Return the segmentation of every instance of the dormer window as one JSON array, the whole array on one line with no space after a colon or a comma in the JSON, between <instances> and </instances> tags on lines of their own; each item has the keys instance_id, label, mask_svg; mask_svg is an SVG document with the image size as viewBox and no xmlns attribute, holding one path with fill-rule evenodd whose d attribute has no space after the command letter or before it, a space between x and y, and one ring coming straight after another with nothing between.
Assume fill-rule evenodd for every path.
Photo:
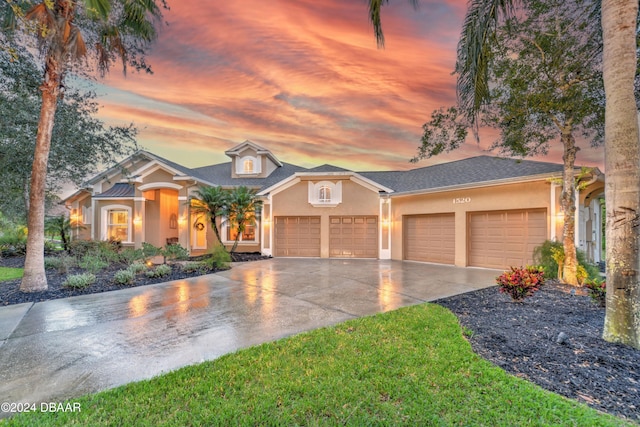
<instances>
[{"instance_id":1,"label":"dormer window","mask_svg":"<svg viewBox=\"0 0 640 427\"><path fill-rule=\"evenodd\" d=\"M328 185L324 185L319 188L318 198L318 202L323 203L330 203L331 201L331 189Z\"/></svg>"},{"instance_id":2,"label":"dormer window","mask_svg":"<svg viewBox=\"0 0 640 427\"><path fill-rule=\"evenodd\" d=\"M249 174L254 172L254 163L252 159L245 159L243 163L243 170L245 174Z\"/></svg>"},{"instance_id":3,"label":"dormer window","mask_svg":"<svg viewBox=\"0 0 640 427\"><path fill-rule=\"evenodd\" d=\"M311 205L315 207L335 207L342 202L342 181L333 182L329 181L325 181L315 182L309 181L308 194L308 200Z\"/></svg>"},{"instance_id":4,"label":"dormer window","mask_svg":"<svg viewBox=\"0 0 640 427\"><path fill-rule=\"evenodd\" d=\"M261 173L260 163L259 158L252 156L244 156L236 159L236 174L241 175L253 175Z\"/></svg>"}]
</instances>

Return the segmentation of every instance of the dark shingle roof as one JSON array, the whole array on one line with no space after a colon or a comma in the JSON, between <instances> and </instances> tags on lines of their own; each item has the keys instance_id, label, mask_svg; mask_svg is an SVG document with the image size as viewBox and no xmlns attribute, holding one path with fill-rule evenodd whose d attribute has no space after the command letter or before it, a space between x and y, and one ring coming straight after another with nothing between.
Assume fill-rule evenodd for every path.
<instances>
[{"instance_id":1,"label":"dark shingle roof","mask_svg":"<svg viewBox=\"0 0 640 427\"><path fill-rule=\"evenodd\" d=\"M312 168L307 170L307 172L321 172L319 173L326 172L351 172L350 170L328 164L323 164L323 165Z\"/></svg>"},{"instance_id":2,"label":"dark shingle roof","mask_svg":"<svg viewBox=\"0 0 640 427\"><path fill-rule=\"evenodd\" d=\"M133 185L128 183L116 183L113 187L102 193L95 195L94 198L121 198L132 197L135 195L135 191Z\"/></svg>"},{"instance_id":3,"label":"dark shingle roof","mask_svg":"<svg viewBox=\"0 0 640 427\"><path fill-rule=\"evenodd\" d=\"M561 164L485 156L480 156L416 169L404 172L363 172L359 174L393 189L398 193L426 190L493 181L521 178L539 175L561 173L563 168Z\"/></svg>"},{"instance_id":4,"label":"dark shingle roof","mask_svg":"<svg viewBox=\"0 0 640 427\"><path fill-rule=\"evenodd\" d=\"M266 188L280 181L289 177L297 172L306 172L308 169L295 165L287 163L282 163L282 166L277 168L266 178L231 178L231 162L224 163L196 168L191 170L194 177L217 186L238 186L242 185L250 187L258 187L262 189Z\"/></svg>"}]
</instances>

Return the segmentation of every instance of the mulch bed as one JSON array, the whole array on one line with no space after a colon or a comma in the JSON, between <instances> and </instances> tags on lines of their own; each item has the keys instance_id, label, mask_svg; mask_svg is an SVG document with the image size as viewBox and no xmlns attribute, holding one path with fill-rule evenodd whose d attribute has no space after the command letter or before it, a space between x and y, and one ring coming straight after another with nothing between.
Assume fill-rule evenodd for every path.
<instances>
[{"instance_id":1,"label":"mulch bed","mask_svg":"<svg viewBox=\"0 0 640 427\"><path fill-rule=\"evenodd\" d=\"M582 402L596 409L635 421L640 421L640 351L624 345L610 343L603 340L604 308L592 302L589 297L569 286L558 284L546 284L533 296L520 303L513 302L508 295L499 293L498 288L493 287L436 301L456 314L462 327L467 329L468 338L474 351L478 354L511 374L535 383L548 390Z\"/></svg>"},{"instance_id":2,"label":"mulch bed","mask_svg":"<svg viewBox=\"0 0 640 427\"><path fill-rule=\"evenodd\" d=\"M159 278L149 278L142 274L137 275L135 283L130 285L120 285L113 283L113 276L116 271L125 269L127 265L114 264L95 275L97 279L95 283L83 289L77 289L67 288L63 286L68 274L77 274L85 272L80 269L70 269L68 273L61 273L54 269L46 269L48 287L47 291L42 292L24 293L19 290L20 280L4 281L0 287L0 306L30 302L37 302L80 295L98 293L158 283L166 282L213 273L220 270L213 269L203 272L184 272L180 263L174 263L172 267L172 274ZM233 253L231 261L238 262L251 261L268 258L258 253ZM8 257L0 259L0 266L7 267L24 267L24 257ZM190 259L195 261L202 257Z\"/></svg>"}]
</instances>

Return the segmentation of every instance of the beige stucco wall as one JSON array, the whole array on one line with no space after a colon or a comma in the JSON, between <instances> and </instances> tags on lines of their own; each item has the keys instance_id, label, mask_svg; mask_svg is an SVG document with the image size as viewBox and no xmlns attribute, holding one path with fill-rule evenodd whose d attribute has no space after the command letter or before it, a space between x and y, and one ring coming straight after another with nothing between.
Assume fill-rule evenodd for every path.
<instances>
[{"instance_id":1,"label":"beige stucco wall","mask_svg":"<svg viewBox=\"0 0 640 427\"><path fill-rule=\"evenodd\" d=\"M269 209L272 218L279 216L321 216L321 258L329 258L329 216L379 216L379 193L348 179L336 179L335 177L320 177L312 179L305 179L290 187L273 195ZM308 202L309 180L313 182L326 181L335 182L342 180L342 201L337 207L314 207ZM267 247L273 248L273 231L270 226Z\"/></svg>"},{"instance_id":2,"label":"beige stucco wall","mask_svg":"<svg viewBox=\"0 0 640 427\"><path fill-rule=\"evenodd\" d=\"M551 214L551 184L545 180L525 183L509 184L479 188L418 195L402 196L391 196L391 231L392 235L391 258L397 260L403 260L403 215L450 213L455 213L455 266L467 266L467 212L475 212L501 210L543 208L547 209L547 228L549 236L552 223Z\"/></svg>"}]
</instances>

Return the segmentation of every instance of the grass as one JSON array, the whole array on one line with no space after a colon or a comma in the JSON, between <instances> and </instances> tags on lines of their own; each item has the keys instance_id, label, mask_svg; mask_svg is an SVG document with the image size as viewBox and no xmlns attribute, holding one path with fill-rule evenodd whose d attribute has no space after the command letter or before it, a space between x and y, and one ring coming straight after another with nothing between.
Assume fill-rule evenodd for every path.
<instances>
[{"instance_id":1,"label":"grass","mask_svg":"<svg viewBox=\"0 0 640 427\"><path fill-rule=\"evenodd\" d=\"M454 315L439 305L425 304L348 322L239 351L212 361L184 368L159 377L73 400L80 404L81 412L25 413L8 420L8 425L53 425L224 426L264 425L269 426L397 425L558 426L562 425L616 426L625 425L625 421L599 412L505 373L473 353Z\"/></svg>"},{"instance_id":2,"label":"grass","mask_svg":"<svg viewBox=\"0 0 640 427\"><path fill-rule=\"evenodd\" d=\"M0 267L0 282L3 281L11 280L15 279L22 278L24 271L22 268L18 268Z\"/></svg>"}]
</instances>

